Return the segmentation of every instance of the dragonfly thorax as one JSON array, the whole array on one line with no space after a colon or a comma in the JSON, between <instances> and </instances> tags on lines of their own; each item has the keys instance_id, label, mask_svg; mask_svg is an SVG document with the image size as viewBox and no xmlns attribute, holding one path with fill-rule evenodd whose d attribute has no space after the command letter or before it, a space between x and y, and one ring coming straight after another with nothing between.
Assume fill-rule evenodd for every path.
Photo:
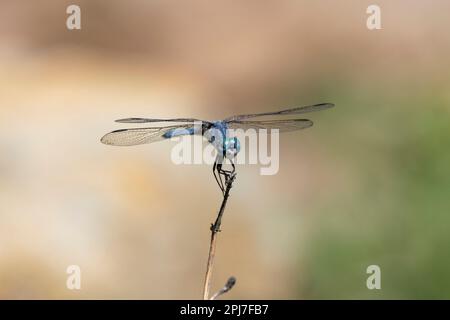
<instances>
[{"instance_id":1,"label":"dragonfly thorax","mask_svg":"<svg viewBox=\"0 0 450 320\"><path fill-rule=\"evenodd\" d=\"M233 159L237 154L240 150L240 145L239 141L237 137L227 137L227 128L224 123L219 121L220 122L215 122L213 126L204 133L204 137L208 140L208 142L212 144L218 152L221 157L225 157L229 159Z\"/></svg>"}]
</instances>

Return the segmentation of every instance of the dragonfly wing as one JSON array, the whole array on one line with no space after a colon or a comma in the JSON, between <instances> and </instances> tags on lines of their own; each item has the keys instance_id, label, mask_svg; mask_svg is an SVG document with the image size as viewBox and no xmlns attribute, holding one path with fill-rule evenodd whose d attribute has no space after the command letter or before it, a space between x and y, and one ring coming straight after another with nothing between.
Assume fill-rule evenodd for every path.
<instances>
[{"instance_id":1,"label":"dragonfly wing","mask_svg":"<svg viewBox=\"0 0 450 320\"><path fill-rule=\"evenodd\" d=\"M285 115L293 115L306 113L319 111L324 110L330 108L335 105L331 103L322 103L318 104L306 106L296 107L275 112L260 113L256 114L252 114L238 115L230 117L224 120L226 122L237 120L241 120L251 118L264 116Z\"/></svg>"},{"instance_id":2,"label":"dragonfly wing","mask_svg":"<svg viewBox=\"0 0 450 320\"><path fill-rule=\"evenodd\" d=\"M108 145L121 146L131 146L135 145L146 144L163 140L176 136L196 134L200 132L201 134L201 129L198 129L191 125L173 125L173 126L141 128L121 129L113 131L105 135L101 138L101 142Z\"/></svg>"},{"instance_id":3,"label":"dragonfly wing","mask_svg":"<svg viewBox=\"0 0 450 320\"><path fill-rule=\"evenodd\" d=\"M191 123L198 122L203 122L207 123L209 121L198 120L200 119L188 118L183 118L163 119L142 118L124 118L126 119L121 119L115 120L115 122L124 123L145 123L166 122L187 122Z\"/></svg>"},{"instance_id":4,"label":"dragonfly wing","mask_svg":"<svg viewBox=\"0 0 450 320\"><path fill-rule=\"evenodd\" d=\"M286 119L284 120L272 120L250 121L246 121L236 120L228 122L228 127L232 129L245 129L243 130L252 129L258 130L263 129L277 129L281 132L285 132L298 130L307 128L313 126L313 121L306 119Z\"/></svg>"}]
</instances>

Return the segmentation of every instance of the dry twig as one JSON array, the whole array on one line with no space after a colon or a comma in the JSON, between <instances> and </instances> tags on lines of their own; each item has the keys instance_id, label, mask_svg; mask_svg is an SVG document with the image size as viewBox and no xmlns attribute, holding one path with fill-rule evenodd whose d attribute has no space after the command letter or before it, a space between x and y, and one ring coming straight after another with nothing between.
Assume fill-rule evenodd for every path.
<instances>
[{"instance_id":1,"label":"dry twig","mask_svg":"<svg viewBox=\"0 0 450 320\"><path fill-rule=\"evenodd\" d=\"M211 233L211 237L209 251L207 266L204 285L203 294L203 299L208 301L211 283L211 279L214 261L217 235L220 230L221 221L225 208L229 195L230 190L237 174L233 173L228 176L225 183L226 187L221 206L219 212L215 221L210 227ZM236 280L234 277L230 277L226 285L217 293L212 297L213 300L222 294L230 290L233 286Z\"/></svg>"}]
</instances>

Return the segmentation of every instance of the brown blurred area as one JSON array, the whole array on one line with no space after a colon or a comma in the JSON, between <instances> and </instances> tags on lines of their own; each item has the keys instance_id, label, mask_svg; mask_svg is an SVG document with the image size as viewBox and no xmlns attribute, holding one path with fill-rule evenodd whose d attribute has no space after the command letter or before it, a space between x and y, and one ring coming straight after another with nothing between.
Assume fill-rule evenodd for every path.
<instances>
[{"instance_id":1,"label":"brown blurred area","mask_svg":"<svg viewBox=\"0 0 450 320\"><path fill-rule=\"evenodd\" d=\"M395 169L383 160L381 147L375 154L366 153L360 134L382 144L396 128L384 131L384 123L369 123L378 106L386 119L399 110L408 111L408 96L426 86L443 99L448 116L450 53L449 21L450 3L443 1L377 1L382 9L382 30L369 31L366 27L368 1L142 1L48 1L0 1L0 298L62 299L101 298L172 299L200 299L209 242L209 226L216 214L221 198L208 165L177 166L170 161L171 142L119 149L100 144L99 139L104 133L121 127L112 120L134 116L170 118L187 117L218 119L237 113L264 112L297 105L324 102L336 102L336 109L310 116L317 124L310 130L281 136L280 172L274 176L261 176L256 165L239 166L237 179L224 219L217 250L213 287L218 290L231 274L237 277L237 286L223 298L286 299L319 297L308 277L309 244L322 227L317 215L326 216L342 204L343 209L363 183L352 157L364 164L370 157L386 177ZM66 7L72 3L81 6L82 30L66 29ZM66 289L66 267L73 264L81 266L82 290Z\"/></svg>"}]
</instances>

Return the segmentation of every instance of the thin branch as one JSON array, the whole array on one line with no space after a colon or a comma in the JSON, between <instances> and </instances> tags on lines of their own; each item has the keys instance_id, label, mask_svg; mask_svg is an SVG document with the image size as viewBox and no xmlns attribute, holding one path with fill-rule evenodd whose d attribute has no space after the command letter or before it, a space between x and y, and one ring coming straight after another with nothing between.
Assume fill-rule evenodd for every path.
<instances>
[{"instance_id":1,"label":"thin branch","mask_svg":"<svg viewBox=\"0 0 450 320\"><path fill-rule=\"evenodd\" d=\"M209 252L206 272L203 293L203 299L208 301L209 296L211 281L212 272L214 263L215 251L216 247L217 233L220 231L221 221L226 205L229 195L230 190L237 174L233 173L227 177L226 182L226 188L221 206L219 212L215 221L210 228L211 232L211 236ZM228 290L222 293L224 293L229 290L235 284L233 283Z\"/></svg>"},{"instance_id":2,"label":"thin branch","mask_svg":"<svg viewBox=\"0 0 450 320\"><path fill-rule=\"evenodd\" d=\"M221 295L227 292L232 289L236 282L236 278L234 277L230 277L223 288L222 288L210 298L210 300L214 300L220 296Z\"/></svg>"}]
</instances>

